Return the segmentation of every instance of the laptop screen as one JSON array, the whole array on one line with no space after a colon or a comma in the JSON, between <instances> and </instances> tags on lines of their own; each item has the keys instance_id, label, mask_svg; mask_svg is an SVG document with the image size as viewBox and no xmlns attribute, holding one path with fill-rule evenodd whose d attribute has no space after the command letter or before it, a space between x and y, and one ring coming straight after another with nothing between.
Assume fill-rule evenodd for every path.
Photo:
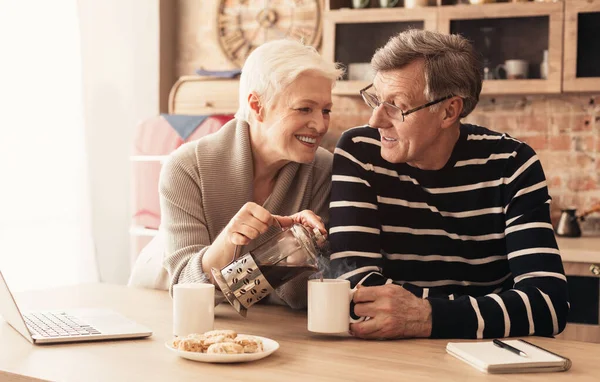
<instances>
[{"instance_id":1,"label":"laptop screen","mask_svg":"<svg viewBox=\"0 0 600 382\"><path fill-rule=\"evenodd\" d=\"M6 321L22 335L28 340L33 343L33 339L26 325L13 296L0 270L0 314L4 319Z\"/></svg>"}]
</instances>

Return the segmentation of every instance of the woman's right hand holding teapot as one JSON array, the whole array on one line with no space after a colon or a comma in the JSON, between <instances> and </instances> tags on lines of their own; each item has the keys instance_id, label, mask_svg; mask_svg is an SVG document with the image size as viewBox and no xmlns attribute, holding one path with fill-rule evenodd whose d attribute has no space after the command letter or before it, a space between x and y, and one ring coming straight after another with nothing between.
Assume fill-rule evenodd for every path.
<instances>
[{"instance_id":1,"label":"woman's right hand holding teapot","mask_svg":"<svg viewBox=\"0 0 600 382\"><path fill-rule=\"evenodd\" d=\"M267 231L274 218L270 212L261 206L253 202L247 202L230 221L224 230L230 243L234 245L247 245L251 240L255 239Z\"/></svg>"},{"instance_id":2,"label":"woman's right hand holding teapot","mask_svg":"<svg viewBox=\"0 0 600 382\"><path fill-rule=\"evenodd\" d=\"M247 202L240 209L220 233L207 250L202 258L202 270L214 284L214 281L210 270L213 268L221 269L232 261L236 250L236 246L248 244L251 240L255 239L268 230L274 218L270 212L261 206L253 202Z\"/></svg>"},{"instance_id":3,"label":"woman's right hand holding teapot","mask_svg":"<svg viewBox=\"0 0 600 382\"><path fill-rule=\"evenodd\" d=\"M309 210L305 210L290 216L285 217L271 214L268 210L253 202L246 202L234 216L213 242L202 258L202 269L212 282L214 282L210 269L213 268L221 269L232 261L236 250L236 246L246 245L266 232L272 224L285 228L295 223L303 224L303 225L318 229L326 236L326 231L320 217Z\"/></svg>"}]
</instances>

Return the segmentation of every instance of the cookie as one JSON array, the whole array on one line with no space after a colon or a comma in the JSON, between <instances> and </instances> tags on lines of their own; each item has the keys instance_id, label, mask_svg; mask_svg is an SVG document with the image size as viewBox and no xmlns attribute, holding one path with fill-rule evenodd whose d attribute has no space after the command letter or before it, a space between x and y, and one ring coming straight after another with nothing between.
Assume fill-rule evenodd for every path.
<instances>
[{"instance_id":1,"label":"cookie","mask_svg":"<svg viewBox=\"0 0 600 382\"><path fill-rule=\"evenodd\" d=\"M233 340L237 335L236 331L230 330L213 330L211 331L205 332L203 335L207 338L218 336L222 336L231 338Z\"/></svg>"},{"instance_id":2,"label":"cookie","mask_svg":"<svg viewBox=\"0 0 600 382\"><path fill-rule=\"evenodd\" d=\"M205 338L204 342L207 347L213 344L220 343L225 343L229 342L229 343L233 342L233 338L222 335L216 335L218 336L214 336L206 338Z\"/></svg>"},{"instance_id":3,"label":"cookie","mask_svg":"<svg viewBox=\"0 0 600 382\"><path fill-rule=\"evenodd\" d=\"M205 352L210 344L206 344L206 339L203 337L192 337L188 336L188 337L177 339L173 342L174 346L177 341L177 348L180 350L192 352Z\"/></svg>"},{"instance_id":4,"label":"cookie","mask_svg":"<svg viewBox=\"0 0 600 382\"><path fill-rule=\"evenodd\" d=\"M238 344L243 347L245 353L255 353L264 351L262 341L258 338L252 336L246 335L239 335L234 339L234 343Z\"/></svg>"},{"instance_id":5,"label":"cookie","mask_svg":"<svg viewBox=\"0 0 600 382\"><path fill-rule=\"evenodd\" d=\"M209 346L207 352L209 354L240 354L244 352L244 348L240 345L232 342L222 342L218 343L215 343Z\"/></svg>"}]
</instances>

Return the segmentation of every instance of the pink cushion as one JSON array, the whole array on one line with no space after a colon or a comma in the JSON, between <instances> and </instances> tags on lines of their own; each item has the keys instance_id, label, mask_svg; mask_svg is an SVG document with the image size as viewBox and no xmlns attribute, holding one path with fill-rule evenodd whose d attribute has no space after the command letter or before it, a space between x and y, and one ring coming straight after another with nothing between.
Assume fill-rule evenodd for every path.
<instances>
[{"instance_id":1,"label":"pink cushion","mask_svg":"<svg viewBox=\"0 0 600 382\"><path fill-rule=\"evenodd\" d=\"M227 122L232 119L234 115L215 115L208 118L184 141L162 116L150 118L138 125L135 132L133 156L164 156L168 155L184 143L195 140L217 131ZM161 163L157 161L135 161L132 165L132 185L133 225L153 229L157 229L160 223L160 209L158 191L158 185L161 168Z\"/></svg>"}]
</instances>

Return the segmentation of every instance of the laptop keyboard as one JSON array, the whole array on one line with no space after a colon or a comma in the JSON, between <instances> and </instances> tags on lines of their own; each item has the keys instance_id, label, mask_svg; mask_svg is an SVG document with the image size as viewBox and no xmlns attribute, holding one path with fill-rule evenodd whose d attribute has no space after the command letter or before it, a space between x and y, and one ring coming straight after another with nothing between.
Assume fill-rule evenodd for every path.
<instances>
[{"instance_id":1,"label":"laptop keyboard","mask_svg":"<svg viewBox=\"0 0 600 382\"><path fill-rule=\"evenodd\" d=\"M37 312L23 315L27 326L33 335L38 335L42 337L63 337L78 336L97 335L101 333L93 327L82 322L75 317L68 315L63 312Z\"/></svg>"}]
</instances>

